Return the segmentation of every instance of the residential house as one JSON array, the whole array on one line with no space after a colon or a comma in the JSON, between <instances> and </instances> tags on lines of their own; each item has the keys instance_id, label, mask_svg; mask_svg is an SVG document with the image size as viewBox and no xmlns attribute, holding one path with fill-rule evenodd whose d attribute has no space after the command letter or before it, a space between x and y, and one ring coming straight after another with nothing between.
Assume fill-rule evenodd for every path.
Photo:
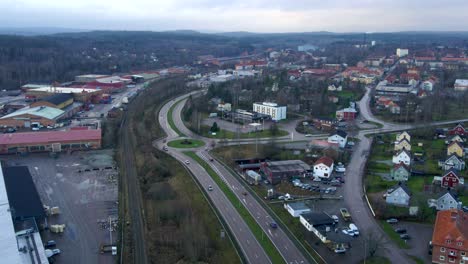
<instances>
[{"instance_id":1,"label":"residential house","mask_svg":"<svg viewBox=\"0 0 468 264\"><path fill-rule=\"evenodd\" d=\"M402 140L395 143L394 149L395 151L399 151L405 149L403 150L411 151L411 143L405 138L402 139Z\"/></svg>"},{"instance_id":2,"label":"residential house","mask_svg":"<svg viewBox=\"0 0 468 264\"><path fill-rule=\"evenodd\" d=\"M423 90L428 91L432 91L434 87L435 83L436 82L432 79L428 79L430 80L425 80L427 81L422 82L421 86Z\"/></svg>"},{"instance_id":3,"label":"residential house","mask_svg":"<svg viewBox=\"0 0 468 264\"><path fill-rule=\"evenodd\" d=\"M325 178L329 178L333 171L334 166L334 162L331 158L324 156L319 159L314 163L313 172L314 176L319 177Z\"/></svg>"},{"instance_id":4,"label":"residential house","mask_svg":"<svg viewBox=\"0 0 468 264\"><path fill-rule=\"evenodd\" d=\"M429 207L435 207L438 211L454 209L461 209L462 204L458 199L454 192L452 191L448 191L436 200L432 199L428 200Z\"/></svg>"},{"instance_id":5,"label":"residential house","mask_svg":"<svg viewBox=\"0 0 468 264\"><path fill-rule=\"evenodd\" d=\"M346 132L342 130L337 130L336 133L333 134L328 137L328 142L338 144L340 148L345 148L345 145L346 147L348 137Z\"/></svg>"},{"instance_id":6,"label":"residential house","mask_svg":"<svg viewBox=\"0 0 468 264\"><path fill-rule=\"evenodd\" d=\"M308 207L302 202L297 202L293 203L286 203L284 204L284 208L294 217L298 217L302 214L309 213L311 212L311 209Z\"/></svg>"},{"instance_id":7,"label":"residential house","mask_svg":"<svg viewBox=\"0 0 468 264\"><path fill-rule=\"evenodd\" d=\"M463 136L464 135L468 135L468 131L464 128L462 124L459 124L452 129L448 131L448 134L451 135L459 135Z\"/></svg>"},{"instance_id":8,"label":"residential house","mask_svg":"<svg viewBox=\"0 0 468 264\"><path fill-rule=\"evenodd\" d=\"M458 155L451 155L445 160L443 160L439 161L439 167L443 169L444 170L456 169L456 170L460 171L465 169L465 161L457 156Z\"/></svg>"},{"instance_id":9,"label":"residential house","mask_svg":"<svg viewBox=\"0 0 468 264\"><path fill-rule=\"evenodd\" d=\"M326 118L315 118L314 117L313 122L315 128L320 130L329 131L334 130L338 122L336 119Z\"/></svg>"},{"instance_id":10,"label":"residential house","mask_svg":"<svg viewBox=\"0 0 468 264\"><path fill-rule=\"evenodd\" d=\"M451 169L447 171L441 176L434 176L434 182L436 183L440 182L441 186L447 188L454 188L460 185L464 185L464 178L460 176L458 171L454 169Z\"/></svg>"},{"instance_id":11,"label":"residential house","mask_svg":"<svg viewBox=\"0 0 468 264\"><path fill-rule=\"evenodd\" d=\"M453 142L455 141L461 143L462 145L465 141L460 135L456 134L457 135L453 135L449 140L449 142Z\"/></svg>"},{"instance_id":12,"label":"residential house","mask_svg":"<svg viewBox=\"0 0 468 264\"><path fill-rule=\"evenodd\" d=\"M333 84L332 84L328 86L328 91L342 91L342 86L340 85L341 86L336 86Z\"/></svg>"},{"instance_id":13,"label":"residential house","mask_svg":"<svg viewBox=\"0 0 468 264\"><path fill-rule=\"evenodd\" d=\"M449 144L447 148L447 156L449 156L453 154L457 155L459 157L464 157L464 149L462 145L459 142L455 141Z\"/></svg>"},{"instance_id":14,"label":"residential house","mask_svg":"<svg viewBox=\"0 0 468 264\"><path fill-rule=\"evenodd\" d=\"M468 213L461 210L453 209L448 210L438 211L436 219L432 239L432 263L458 263L463 264L468 262Z\"/></svg>"},{"instance_id":15,"label":"residential house","mask_svg":"<svg viewBox=\"0 0 468 264\"><path fill-rule=\"evenodd\" d=\"M386 203L391 205L400 206L409 206L410 199L411 197L411 193L406 185L402 184L398 184L400 185L395 186L391 192L387 193L386 199Z\"/></svg>"},{"instance_id":16,"label":"residential house","mask_svg":"<svg viewBox=\"0 0 468 264\"><path fill-rule=\"evenodd\" d=\"M407 151L403 149L394 155L392 159L393 164L397 164L404 163L404 164L409 166L411 163L411 157L408 151Z\"/></svg>"},{"instance_id":17,"label":"residential house","mask_svg":"<svg viewBox=\"0 0 468 264\"><path fill-rule=\"evenodd\" d=\"M350 108L346 108L339 110L336 111L336 118L340 121L348 121L355 120L355 119L357 115L357 110L354 108L348 107Z\"/></svg>"},{"instance_id":18,"label":"residential house","mask_svg":"<svg viewBox=\"0 0 468 264\"><path fill-rule=\"evenodd\" d=\"M468 79L457 79L454 84L454 90L457 91L467 91L468 89Z\"/></svg>"},{"instance_id":19,"label":"residential house","mask_svg":"<svg viewBox=\"0 0 468 264\"><path fill-rule=\"evenodd\" d=\"M411 142L411 137L408 132L404 131L404 132L397 134L396 139L396 141L403 141L401 140L405 139L409 142Z\"/></svg>"},{"instance_id":20,"label":"residential house","mask_svg":"<svg viewBox=\"0 0 468 264\"><path fill-rule=\"evenodd\" d=\"M399 163L401 164L395 164L391 170L391 174L392 180L398 181L400 182L404 181L408 181L410 174L410 170L408 166L403 163Z\"/></svg>"}]
</instances>

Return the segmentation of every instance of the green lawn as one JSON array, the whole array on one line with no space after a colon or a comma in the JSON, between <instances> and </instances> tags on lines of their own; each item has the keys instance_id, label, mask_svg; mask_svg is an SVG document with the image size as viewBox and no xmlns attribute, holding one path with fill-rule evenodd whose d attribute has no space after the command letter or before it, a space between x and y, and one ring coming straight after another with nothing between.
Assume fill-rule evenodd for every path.
<instances>
[{"instance_id":1,"label":"green lawn","mask_svg":"<svg viewBox=\"0 0 468 264\"><path fill-rule=\"evenodd\" d=\"M201 128L201 132L200 134L205 137L211 138L224 139L237 139L237 133L235 132L230 131L222 129L220 129L214 136L210 131L210 127L208 126L203 125ZM240 133L239 136L241 139L250 138L254 138L258 137L259 138L280 137L288 135L288 132L283 130L278 130L277 134L273 136L270 130L266 128L266 130L256 132L246 133Z\"/></svg>"},{"instance_id":2,"label":"green lawn","mask_svg":"<svg viewBox=\"0 0 468 264\"><path fill-rule=\"evenodd\" d=\"M188 139L189 142L191 142L191 144L183 144L183 142L187 139L181 139L177 140L169 141L167 145L170 147L179 148L196 148L204 146L205 144L203 141L195 139Z\"/></svg>"},{"instance_id":3,"label":"green lawn","mask_svg":"<svg viewBox=\"0 0 468 264\"><path fill-rule=\"evenodd\" d=\"M394 231L394 226L391 226L393 225L387 223L386 221L382 220L380 223L383 229L391 239L395 241L398 246L403 249L408 249L409 247L405 242L404 240L400 238L400 234L399 234Z\"/></svg>"},{"instance_id":4,"label":"green lawn","mask_svg":"<svg viewBox=\"0 0 468 264\"><path fill-rule=\"evenodd\" d=\"M372 174L366 176L365 180L366 186L366 192L370 193L374 193L384 191L390 188L396 184L396 182L383 180L381 176Z\"/></svg>"},{"instance_id":5,"label":"green lawn","mask_svg":"<svg viewBox=\"0 0 468 264\"><path fill-rule=\"evenodd\" d=\"M224 193L231 203L236 209L243 218L251 230L270 258L273 263L284 263L284 260L281 255L265 233L263 231L252 216L228 186L210 166L194 152L190 151L187 151L183 153L192 158L200 164L207 172L211 176L218 186Z\"/></svg>"},{"instance_id":6,"label":"green lawn","mask_svg":"<svg viewBox=\"0 0 468 264\"><path fill-rule=\"evenodd\" d=\"M177 104L179 104L183 99L174 103L170 108L167 114L167 119L170 127L180 136L185 136L177 127L174 122L173 117L173 111Z\"/></svg>"}]
</instances>

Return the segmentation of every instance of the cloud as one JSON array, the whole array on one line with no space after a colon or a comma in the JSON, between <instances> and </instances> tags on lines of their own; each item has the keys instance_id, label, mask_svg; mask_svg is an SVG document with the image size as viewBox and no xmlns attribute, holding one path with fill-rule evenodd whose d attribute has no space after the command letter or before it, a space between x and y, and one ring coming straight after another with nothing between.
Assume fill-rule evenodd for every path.
<instances>
[{"instance_id":1,"label":"cloud","mask_svg":"<svg viewBox=\"0 0 468 264\"><path fill-rule=\"evenodd\" d=\"M217 0L194 0L190 1L176 0L102 0L98 1L92 0L69 1L59 0L2 0L0 8L3 12L0 21L3 26L16 26L20 27L45 26L92 29L160 30L187 29L221 31L288 32L328 30L341 32L354 31L388 31L411 30L465 30L468 23L468 1L462 0L354 0L246 0L221 1Z\"/></svg>"}]
</instances>

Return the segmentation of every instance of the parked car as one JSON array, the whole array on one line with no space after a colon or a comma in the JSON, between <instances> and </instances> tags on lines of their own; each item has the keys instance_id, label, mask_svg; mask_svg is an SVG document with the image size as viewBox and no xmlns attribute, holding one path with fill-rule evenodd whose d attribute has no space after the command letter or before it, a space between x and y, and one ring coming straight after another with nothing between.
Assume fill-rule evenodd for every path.
<instances>
[{"instance_id":1,"label":"parked car","mask_svg":"<svg viewBox=\"0 0 468 264\"><path fill-rule=\"evenodd\" d=\"M334 178L339 181L341 183L345 183L345 181L343 177L339 176Z\"/></svg>"},{"instance_id":2,"label":"parked car","mask_svg":"<svg viewBox=\"0 0 468 264\"><path fill-rule=\"evenodd\" d=\"M346 251L346 249L342 247L338 248L337 248L333 251L338 254L343 253L347 252Z\"/></svg>"},{"instance_id":3,"label":"parked car","mask_svg":"<svg viewBox=\"0 0 468 264\"><path fill-rule=\"evenodd\" d=\"M349 225L349 231L350 229L353 233L354 231L354 235L357 236L360 234L359 231L359 230L355 224L351 223Z\"/></svg>"},{"instance_id":4,"label":"parked car","mask_svg":"<svg viewBox=\"0 0 468 264\"><path fill-rule=\"evenodd\" d=\"M354 236L355 236L355 235L354 231L353 231L349 229L343 229L342 232L343 233L347 235Z\"/></svg>"},{"instance_id":5,"label":"parked car","mask_svg":"<svg viewBox=\"0 0 468 264\"><path fill-rule=\"evenodd\" d=\"M12 127L8 127L5 131L4 133L15 133L17 130L16 129Z\"/></svg>"},{"instance_id":6,"label":"parked car","mask_svg":"<svg viewBox=\"0 0 468 264\"><path fill-rule=\"evenodd\" d=\"M346 168L343 166L337 166L335 169L336 172L342 173L346 172Z\"/></svg>"},{"instance_id":7,"label":"parked car","mask_svg":"<svg viewBox=\"0 0 468 264\"><path fill-rule=\"evenodd\" d=\"M398 219L394 218L389 218L391 219L387 219L386 222L390 224L394 224L398 223Z\"/></svg>"},{"instance_id":8,"label":"parked car","mask_svg":"<svg viewBox=\"0 0 468 264\"><path fill-rule=\"evenodd\" d=\"M265 184L269 184L269 181L268 180L264 180L263 183Z\"/></svg>"},{"instance_id":9,"label":"parked car","mask_svg":"<svg viewBox=\"0 0 468 264\"><path fill-rule=\"evenodd\" d=\"M331 216L335 223L338 223L339 221L339 219L337 215L333 215Z\"/></svg>"},{"instance_id":10,"label":"parked car","mask_svg":"<svg viewBox=\"0 0 468 264\"><path fill-rule=\"evenodd\" d=\"M318 177L314 177L313 181L316 182L321 182L322 180L322 179Z\"/></svg>"},{"instance_id":11,"label":"parked car","mask_svg":"<svg viewBox=\"0 0 468 264\"><path fill-rule=\"evenodd\" d=\"M46 248L51 248L56 247L56 242L54 240L51 240L47 241L44 245L45 248L48 249Z\"/></svg>"},{"instance_id":12,"label":"parked car","mask_svg":"<svg viewBox=\"0 0 468 264\"><path fill-rule=\"evenodd\" d=\"M404 240L409 240L410 238L411 237L407 234L402 234L401 233L400 238Z\"/></svg>"},{"instance_id":13,"label":"parked car","mask_svg":"<svg viewBox=\"0 0 468 264\"><path fill-rule=\"evenodd\" d=\"M396 228L395 231L396 233L400 233L401 234L406 233L407 230L404 228Z\"/></svg>"}]
</instances>

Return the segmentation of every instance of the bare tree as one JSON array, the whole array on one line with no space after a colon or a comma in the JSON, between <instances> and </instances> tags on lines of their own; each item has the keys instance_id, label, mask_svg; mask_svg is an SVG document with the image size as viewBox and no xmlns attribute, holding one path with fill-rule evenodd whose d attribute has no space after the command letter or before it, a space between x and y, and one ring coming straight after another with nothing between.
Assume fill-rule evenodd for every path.
<instances>
[{"instance_id":1,"label":"bare tree","mask_svg":"<svg viewBox=\"0 0 468 264\"><path fill-rule=\"evenodd\" d=\"M374 231L370 231L369 233L365 235L364 240L365 258L372 257L376 255L379 251L383 250L387 246L388 242L385 238L385 236L380 233Z\"/></svg>"}]
</instances>

